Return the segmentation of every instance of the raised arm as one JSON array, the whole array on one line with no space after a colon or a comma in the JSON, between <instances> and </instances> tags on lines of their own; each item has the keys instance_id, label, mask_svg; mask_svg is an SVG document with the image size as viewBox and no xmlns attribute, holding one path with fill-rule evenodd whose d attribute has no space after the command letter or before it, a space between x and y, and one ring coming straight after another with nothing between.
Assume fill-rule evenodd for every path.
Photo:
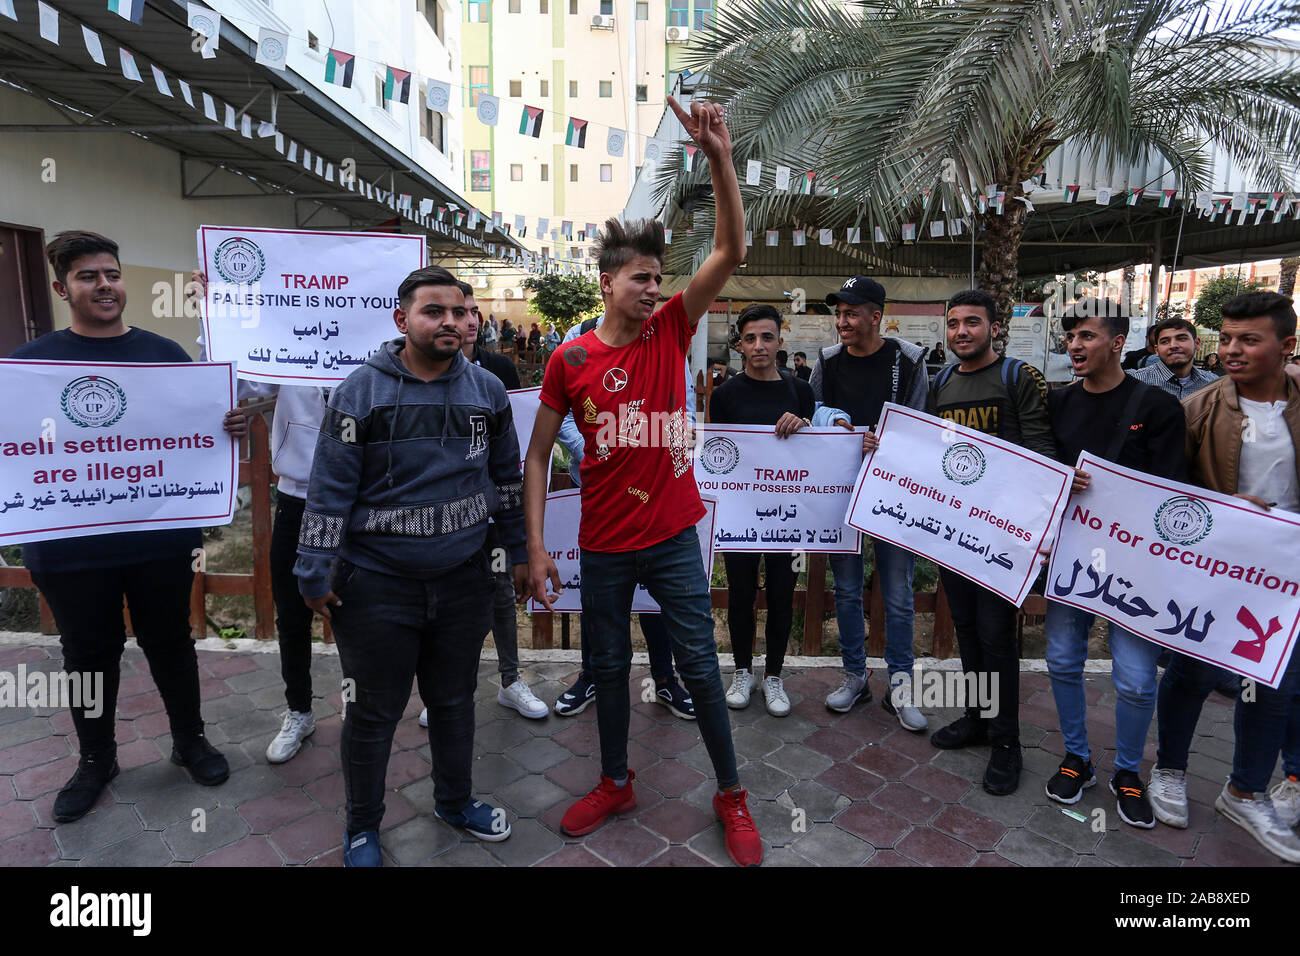
<instances>
[{"instance_id":1,"label":"raised arm","mask_svg":"<svg viewBox=\"0 0 1300 956\"><path fill-rule=\"evenodd\" d=\"M686 130L708 159L715 199L715 231L713 249L683 292L683 306L694 325L718 297L728 279L745 258L744 212L732 155L732 142L724 120L722 105L692 101L689 115L673 97L669 95L668 103Z\"/></svg>"}]
</instances>

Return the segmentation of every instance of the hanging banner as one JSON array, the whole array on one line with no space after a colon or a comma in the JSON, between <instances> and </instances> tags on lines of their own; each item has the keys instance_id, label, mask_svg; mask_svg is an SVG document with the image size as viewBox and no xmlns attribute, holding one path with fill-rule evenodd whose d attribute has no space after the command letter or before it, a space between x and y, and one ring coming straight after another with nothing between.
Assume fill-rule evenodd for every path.
<instances>
[{"instance_id":1,"label":"hanging banner","mask_svg":"<svg viewBox=\"0 0 1300 956\"><path fill-rule=\"evenodd\" d=\"M1238 498L1162 479L1098 459L1084 452L1077 466L1091 475L1090 488L1069 499L1051 561L1045 593L1048 599L1095 613L1148 640L1200 660L1209 662L1277 688L1293 651L1300 622L1300 602L1295 542L1300 539L1300 516L1275 509L1263 511Z\"/></svg>"},{"instance_id":2,"label":"hanging banner","mask_svg":"<svg viewBox=\"0 0 1300 956\"><path fill-rule=\"evenodd\" d=\"M222 428L225 413L237 403L234 371L230 363L90 363L0 359L0 401L7 410L0 461L0 545L119 532L225 525L232 520L238 475L237 445Z\"/></svg>"},{"instance_id":3,"label":"hanging banner","mask_svg":"<svg viewBox=\"0 0 1300 956\"><path fill-rule=\"evenodd\" d=\"M398 333L393 321L398 287L408 274L426 264L425 236L236 227L201 226L198 232L198 255L208 279L202 322L210 358L235 363L239 378L290 385L336 385Z\"/></svg>"}]
</instances>

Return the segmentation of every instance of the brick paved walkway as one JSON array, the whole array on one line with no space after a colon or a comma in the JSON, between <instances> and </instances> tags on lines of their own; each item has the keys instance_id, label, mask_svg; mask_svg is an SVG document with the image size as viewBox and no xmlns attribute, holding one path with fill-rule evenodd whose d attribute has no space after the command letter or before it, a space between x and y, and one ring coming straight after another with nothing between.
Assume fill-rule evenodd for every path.
<instances>
[{"instance_id":1,"label":"brick paved walkway","mask_svg":"<svg viewBox=\"0 0 1300 956\"><path fill-rule=\"evenodd\" d=\"M946 753L903 729L873 701L844 716L827 712L821 700L839 678L835 667L788 668L786 684L794 711L784 720L769 717L757 694L747 710L732 713L735 745L769 865L1122 866L1148 865L1271 866L1278 862L1211 807L1231 767L1231 706L1213 694L1199 724L1189 774L1190 828L1141 831L1121 824L1106 786L1115 751L1106 749L1097 761L1099 782L1074 809L1090 818L1097 807L1106 811L1104 834L1063 814L1041 789L1063 753L1046 674L1024 673L1021 688L1025 772L1017 794L995 799L979 786L988 748ZM76 767L75 741L68 712L0 708L0 865L217 866L341 865L342 809L337 692L316 701L317 733L292 762L270 767L263 756L284 707L278 654L200 650L203 708L210 738L229 758L232 777L219 788L200 788L170 761L169 726L140 652L132 646L125 655L117 729L121 774L85 819L56 827L50 818L54 797ZM481 668L474 776L477 795L517 814L509 840L488 845L464 836L433 817L428 739L415 720L421 706L414 696L395 738L382 836L389 865L704 866L729 863L711 808L711 768L695 727L634 696L629 757L637 775L638 810L579 840L560 836L557 824L569 803L599 779L595 707L576 718L529 721L496 704L496 663L485 660ZM1107 674L1089 681L1090 733L1098 745L1113 740L1113 689ZM59 669L58 646L0 644L0 668ZM528 664L523 672L541 698L551 703L576 673L576 662ZM312 668L317 692L340 686L338 657L318 654ZM926 709L933 730L957 712ZM206 813L206 832L195 833L191 825L198 808ZM879 674L871 682L877 702L886 689ZM633 668L636 688L646 669ZM1144 778L1155 747L1149 743Z\"/></svg>"}]
</instances>

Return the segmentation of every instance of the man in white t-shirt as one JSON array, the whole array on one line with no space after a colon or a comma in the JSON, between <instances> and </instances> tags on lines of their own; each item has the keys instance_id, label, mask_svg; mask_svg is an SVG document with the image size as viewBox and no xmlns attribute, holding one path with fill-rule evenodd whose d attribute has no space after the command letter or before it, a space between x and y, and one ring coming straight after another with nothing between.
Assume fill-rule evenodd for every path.
<instances>
[{"instance_id":1,"label":"man in white t-shirt","mask_svg":"<svg viewBox=\"0 0 1300 956\"><path fill-rule=\"evenodd\" d=\"M1234 297L1222 306L1223 322L1218 352L1229 375L1191 395L1183 403L1187 421L1187 463L1190 480L1211 490L1243 498L1260 508L1300 513L1300 385L1283 370L1286 359L1295 348L1297 318L1290 298L1271 292L1253 292ZM1216 809L1282 859L1300 864L1300 840L1291 828L1300 820L1300 734L1292 729L1300 720L1300 654L1294 654L1276 690L1254 681L1252 695L1240 694L1236 706L1233 772L1215 803ZM1185 777L1189 748L1202 705L1216 678L1215 666L1175 653L1160 686L1158 700L1159 749L1148 792L1157 818L1169 825L1186 827L1189 819ZM1280 751L1285 778L1269 792L1268 788Z\"/></svg>"}]
</instances>

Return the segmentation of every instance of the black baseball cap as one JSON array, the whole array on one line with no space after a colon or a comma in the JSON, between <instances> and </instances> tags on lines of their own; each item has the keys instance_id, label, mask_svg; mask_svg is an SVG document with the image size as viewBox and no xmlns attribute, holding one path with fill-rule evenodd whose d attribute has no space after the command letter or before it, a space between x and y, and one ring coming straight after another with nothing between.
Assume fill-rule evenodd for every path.
<instances>
[{"instance_id":1,"label":"black baseball cap","mask_svg":"<svg viewBox=\"0 0 1300 956\"><path fill-rule=\"evenodd\" d=\"M837 302L855 306L870 303L878 306L883 310L886 299L885 289L879 282L866 276L857 275L850 278L844 282L839 291L826 295L826 304L833 307Z\"/></svg>"}]
</instances>

